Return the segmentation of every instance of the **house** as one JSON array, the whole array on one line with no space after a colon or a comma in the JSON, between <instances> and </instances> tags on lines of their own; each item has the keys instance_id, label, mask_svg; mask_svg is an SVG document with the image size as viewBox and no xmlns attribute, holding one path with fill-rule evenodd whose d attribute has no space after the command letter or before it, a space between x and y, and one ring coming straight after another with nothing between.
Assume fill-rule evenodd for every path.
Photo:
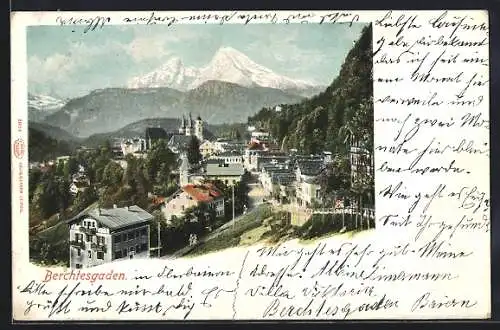
<instances>
[{"instance_id":1,"label":"house","mask_svg":"<svg viewBox=\"0 0 500 330\"><path fill-rule=\"evenodd\" d=\"M359 143L352 143L350 147L350 153L351 175L351 185L355 184L363 178L369 177L373 179L374 171L374 159L369 151L361 146Z\"/></svg>"},{"instance_id":2,"label":"house","mask_svg":"<svg viewBox=\"0 0 500 330\"><path fill-rule=\"evenodd\" d=\"M154 144L155 143L160 140L168 140L168 137L169 138L167 133L163 128L159 127L147 127L145 133L145 149L147 150L151 149Z\"/></svg>"},{"instance_id":3,"label":"house","mask_svg":"<svg viewBox=\"0 0 500 330\"><path fill-rule=\"evenodd\" d=\"M97 149L85 146L81 146L77 148L76 151L78 153L88 154L93 152Z\"/></svg>"},{"instance_id":4,"label":"house","mask_svg":"<svg viewBox=\"0 0 500 330\"><path fill-rule=\"evenodd\" d=\"M147 150L146 149L146 141L144 138L136 137L137 138L126 139L122 140L121 144L121 148L123 156L125 156L129 154L133 154Z\"/></svg>"},{"instance_id":5,"label":"house","mask_svg":"<svg viewBox=\"0 0 500 330\"><path fill-rule=\"evenodd\" d=\"M69 219L67 223L70 229L69 233L70 251L70 268L87 268L122 259L142 258L149 257L150 225L153 216L144 210L135 205L128 207L120 208L114 207L110 209L104 209L97 207L85 210L73 218Z\"/></svg>"},{"instance_id":6,"label":"house","mask_svg":"<svg viewBox=\"0 0 500 330\"><path fill-rule=\"evenodd\" d=\"M322 153L323 159L326 165L327 164L332 163L333 161L333 159L332 152L327 151L323 151Z\"/></svg>"},{"instance_id":7,"label":"house","mask_svg":"<svg viewBox=\"0 0 500 330\"><path fill-rule=\"evenodd\" d=\"M81 192L85 191L89 186L89 184L85 181L75 181L71 183L69 189L70 193L75 196L76 195Z\"/></svg>"},{"instance_id":8,"label":"house","mask_svg":"<svg viewBox=\"0 0 500 330\"><path fill-rule=\"evenodd\" d=\"M318 202L322 200L321 195L321 188L318 179L318 175L324 170L324 162L321 160L299 160L296 164L296 177L295 199L298 206L303 207L311 207L314 202Z\"/></svg>"},{"instance_id":9,"label":"house","mask_svg":"<svg viewBox=\"0 0 500 330\"><path fill-rule=\"evenodd\" d=\"M285 165L269 164L264 165L259 176L259 179L262 185L264 191L267 196L271 196L273 197L278 195L280 187L279 186L281 180L286 181L284 180L294 179L294 174L292 170Z\"/></svg>"},{"instance_id":10,"label":"house","mask_svg":"<svg viewBox=\"0 0 500 330\"><path fill-rule=\"evenodd\" d=\"M268 132L260 131L253 131L251 134L250 144L251 143L262 143L269 142L270 140L270 135Z\"/></svg>"},{"instance_id":11,"label":"house","mask_svg":"<svg viewBox=\"0 0 500 330\"><path fill-rule=\"evenodd\" d=\"M223 149L216 141L204 140L200 145L200 153L202 154L203 158L207 158L215 154L223 151Z\"/></svg>"},{"instance_id":12,"label":"house","mask_svg":"<svg viewBox=\"0 0 500 330\"><path fill-rule=\"evenodd\" d=\"M56 158L56 160L55 164L63 163L64 164L69 161L70 157L71 156L60 156Z\"/></svg>"},{"instance_id":13,"label":"house","mask_svg":"<svg viewBox=\"0 0 500 330\"><path fill-rule=\"evenodd\" d=\"M85 191L90 185L90 181L88 177L82 172L78 172L72 176L72 183L71 183L69 188L70 192L72 195L76 195L81 192Z\"/></svg>"},{"instance_id":14,"label":"house","mask_svg":"<svg viewBox=\"0 0 500 330\"><path fill-rule=\"evenodd\" d=\"M223 162L219 160L207 160L204 175L205 178L209 180L219 180L223 182L227 185L232 185L241 181L242 177L245 172L243 165L239 163L232 163L228 164Z\"/></svg>"},{"instance_id":15,"label":"house","mask_svg":"<svg viewBox=\"0 0 500 330\"><path fill-rule=\"evenodd\" d=\"M257 158L262 154L266 153L268 149L263 144L257 143L250 143L245 150L244 157L244 164L245 168L249 171L256 171L257 169Z\"/></svg>"},{"instance_id":16,"label":"house","mask_svg":"<svg viewBox=\"0 0 500 330\"><path fill-rule=\"evenodd\" d=\"M205 204L210 208L214 209L216 213L216 216L224 216L224 197L220 191L212 184L189 184L185 185L175 193L167 200L166 199L161 209L168 223L170 223L174 217L179 218L183 217L186 210L190 208L198 206L201 204Z\"/></svg>"}]
</instances>

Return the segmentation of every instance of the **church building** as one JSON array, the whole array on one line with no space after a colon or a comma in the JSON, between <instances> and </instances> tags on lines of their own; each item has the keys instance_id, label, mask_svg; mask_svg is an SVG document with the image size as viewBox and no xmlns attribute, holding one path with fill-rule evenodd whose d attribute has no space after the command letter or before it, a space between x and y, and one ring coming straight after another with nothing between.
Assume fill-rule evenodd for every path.
<instances>
[{"instance_id":1,"label":"church building","mask_svg":"<svg viewBox=\"0 0 500 330\"><path fill-rule=\"evenodd\" d=\"M183 115L180 128L179 129L179 133L186 136L196 136L200 142L204 142L203 121L199 115L194 121L192 118L190 113L187 118Z\"/></svg>"}]
</instances>

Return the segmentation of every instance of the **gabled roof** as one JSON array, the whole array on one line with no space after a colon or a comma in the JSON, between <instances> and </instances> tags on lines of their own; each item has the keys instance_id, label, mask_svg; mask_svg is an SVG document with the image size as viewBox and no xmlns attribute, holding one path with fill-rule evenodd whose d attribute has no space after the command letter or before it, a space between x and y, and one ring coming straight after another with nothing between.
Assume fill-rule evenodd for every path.
<instances>
[{"instance_id":1,"label":"gabled roof","mask_svg":"<svg viewBox=\"0 0 500 330\"><path fill-rule=\"evenodd\" d=\"M168 143L169 148L170 147L183 148L187 147L192 137L192 136L181 135L179 134L174 134L170 139Z\"/></svg>"},{"instance_id":2,"label":"gabled roof","mask_svg":"<svg viewBox=\"0 0 500 330\"><path fill-rule=\"evenodd\" d=\"M100 209L96 206L83 211L76 216L68 220L67 223L70 224L79 221L86 216L94 219L112 231L138 224L146 223L154 218L153 216L138 206L135 205L128 208L122 208Z\"/></svg>"}]
</instances>

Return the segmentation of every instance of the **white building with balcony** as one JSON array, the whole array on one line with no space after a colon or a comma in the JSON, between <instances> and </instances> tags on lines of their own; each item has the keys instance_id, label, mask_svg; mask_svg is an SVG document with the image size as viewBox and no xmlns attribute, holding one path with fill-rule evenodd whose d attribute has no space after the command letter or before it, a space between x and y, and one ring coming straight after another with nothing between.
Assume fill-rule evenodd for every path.
<instances>
[{"instance_id":1,"label":"white building with balcony","mask_svg":"<svg viewBox=\"0 0 500 330\"><path fill-rule=\"evenodd\" d=\"M96 207L89 210L85 210L73 218L66 221L70 229L69 234L70 252L70 267L76 269L87 268L121 259L144 258L149 258L150 242L150 223L154 216L139 207L134 205L129 207L105 209Z\"/></svg>"}]
</instances>

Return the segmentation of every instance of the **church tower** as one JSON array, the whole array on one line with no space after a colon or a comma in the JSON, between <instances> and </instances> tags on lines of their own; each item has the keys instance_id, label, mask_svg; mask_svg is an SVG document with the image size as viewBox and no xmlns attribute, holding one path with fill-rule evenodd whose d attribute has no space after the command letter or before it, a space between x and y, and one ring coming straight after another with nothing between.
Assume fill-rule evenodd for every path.
<instances>
[{"instance_id":1,"label":"church tower","mask_svg":"<svg viewBox=\"0 0 500 330\"><path fill-rule=\"evenodd\" d=\"M192 119L191 114L189 114L188 121L185 128L185 134L186 136L190 136L194 133L193 130L193 123Z\"/></svg>"},{"instance_id":2,"label":"church tower","mask_svg":"<svg viewBox=\"0 0 500 330\"><path fill-rule=\"evenodd\" d=\"M195 136L197 137L200 142L204 140L203 136L203 121L199 115L198 116L195 121L194 132Z\"/></svg>"},{"instance_id":3,"label":"church tower","mask_svg":"<svg viewBox=\"0 0 500 330\"><path fill-rule=\"evenodd\" d=\"M179 133L181 134L185 134L186 122L184 114L182 117L181 126L179 128Z\"/></svg>"},{"instance_id":4,"label":"church tower","mask_svg":"<svg viewBox=\"0 0 500 330\"><path fill-rule=\"evenodd\" d=\"M189 164L187 156L184 152L182 155L181 153L181 164L179 170L179 184L181 188L188 184L189 184Z\"/></svg>"}]
</instances>

